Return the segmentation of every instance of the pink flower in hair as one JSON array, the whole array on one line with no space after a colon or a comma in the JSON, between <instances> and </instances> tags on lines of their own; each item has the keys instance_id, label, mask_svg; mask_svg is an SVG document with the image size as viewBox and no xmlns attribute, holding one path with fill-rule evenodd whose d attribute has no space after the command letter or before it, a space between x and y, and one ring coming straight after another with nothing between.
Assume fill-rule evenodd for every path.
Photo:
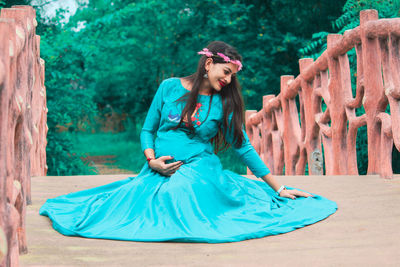
<instances>
[{"instance_id":1,"label":"pink flower in hair","mask_svg":"<svg viewBox=\"0 0 400 267\"><path fill-rule=\"evenodd\" d=\"M230 62L231 61L230 58L222 53L217 53L217 55L224 59L225 62Z\"/></svg>"},{"instance_id":2,"label":"pink flower in hair","mask_svg":"<svg viewBox=\"0 0 400 267\"><path fill-rule=\"evenodd\" d=\"M218 56L222 58L223 58L224 61L228 63L230 62L238 66L238 70L239 72L242 68L242 63L238 60L232 60L227 56L222 53L217 53ZM205 55L208 57L211 57L215 55L207 48L203 48L201 51L197 52L198 54Z\"/></svg>"},{"instance_id":3,"label":"pink flower in hair","mask_svg":"<svg viewBox=\"0 0 400 267\"><path fill-rule=\"evenodd\" d=\"M239 72L242 68L242 63L238 60L232 60L231 63L238 65L238 70Z\"/></svg>"},{"instance_id":4,"label":"pink flower in hair","mask_svg":"<svg viewBox=\"0 0 400 267\"><path fill-rule=\"evenodd\" d=\"M207 56L208 57L212 57L213 55L213 53L206 48L203 48L203 50L198 52L198 54L203 54Z\"/></svg>"}]
</instances>

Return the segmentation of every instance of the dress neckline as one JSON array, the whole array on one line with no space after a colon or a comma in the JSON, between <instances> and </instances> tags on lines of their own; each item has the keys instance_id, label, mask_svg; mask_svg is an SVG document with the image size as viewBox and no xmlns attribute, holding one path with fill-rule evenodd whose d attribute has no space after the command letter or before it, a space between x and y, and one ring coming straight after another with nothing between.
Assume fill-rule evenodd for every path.
<instances>
[{"instance_id":1,"label":"dress neckline","mask_svg":"<svg viewBox=\"0 0 400 267\"><path fill-rule=\"evenodd\" d=\"M189 90L183 86L181 79L182 78L175 78L177 79L179 84L182 88L188 92L190 92L190 90ZM211 97L211 95L200 94L200 93L197 95L207 97Z\"/></svg>"}]
</instances>

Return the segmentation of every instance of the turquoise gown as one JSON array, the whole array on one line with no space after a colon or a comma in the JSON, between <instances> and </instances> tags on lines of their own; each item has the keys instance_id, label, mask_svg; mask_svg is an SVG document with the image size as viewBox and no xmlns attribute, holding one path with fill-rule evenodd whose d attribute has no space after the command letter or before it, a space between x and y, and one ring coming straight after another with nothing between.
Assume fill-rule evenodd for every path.
<instances>
[{"instance_id":1,"label":"turquoise gown","mask_svg":"<svg viewBox=\"0 0 400 267\"><path fill-rule=\"evenodd\" d=\"M54 229L64 235L92 238L152 242L159 241L216 243L233 242L289 232L324 219L337 210L337 203L316 194L312 197L298 197L294 200L278 196L275 191L262 180L252 180L228 170L224 170L218 157L214 154L210 140L222 125L222 104L220 95L199 95L197 109L193 117L195 134L190 136L185 125L175 130L169 129L178 124L184 103L174 101L189 92L182 85L179 78L170 78L163 81L157 91L146 117L141 133L142 152L148 148L154 148L156 156L172 155L176 161L183 161L183 165L170 177L164 176L152 170L146 163L138 175L101 186L48 199L40 209L39 214L50 217ZM240 148L235 148L235 152L257 177L262 177L270 172L251 145L244 129L245 141ZM224 129L226 141L232 143L232 134Z\"/></svg>"}]
</instances>

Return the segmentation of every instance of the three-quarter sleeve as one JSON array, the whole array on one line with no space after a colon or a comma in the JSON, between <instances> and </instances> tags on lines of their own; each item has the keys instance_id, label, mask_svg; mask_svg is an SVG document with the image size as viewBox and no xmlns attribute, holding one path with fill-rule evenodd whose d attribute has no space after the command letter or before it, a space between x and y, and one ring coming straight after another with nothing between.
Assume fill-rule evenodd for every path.
<instances>
[{"instance_id":1,"label":"three-quarter sleeve","mask_svg":"<svg viewBox=\"0 0 400 267\"><path fill-rule=\"evenodd\" d=\"M225 139L228 143L232 145L232 147L238 155L242 162L248 166L248 167L256 177L262 177L270 173L269 169L262 160L254 148L251 144L247 134L243 125L242 126L242 130L244 137L242 144L239 148L235 147L233 143L233 128L229 131L225 130L222 125L222 130L224 134ZM228 118L228 126L231 122L232 118L232 112Z\"/></svg>"},{"instance_id":2,"label":"three-quarter sleeve","mask_svg":"<svg viewBox=\"0 0 400 267\"><path fill-rule=\"evenodd\" d=\"M154 135L157 131L159 127L161 115L161 112L163 104L163 92L165 85L165 81L160 84L160 85L153 99L145 119L140 135L142 153L145 149L150 148L154 149Z\"/></svg>"}]
</instances>

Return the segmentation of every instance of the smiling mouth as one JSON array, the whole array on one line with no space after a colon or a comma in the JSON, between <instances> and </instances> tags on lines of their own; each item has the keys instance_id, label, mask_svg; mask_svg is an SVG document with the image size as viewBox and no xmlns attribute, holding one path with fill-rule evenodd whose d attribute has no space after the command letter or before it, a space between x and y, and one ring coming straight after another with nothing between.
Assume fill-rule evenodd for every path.
<instances>
[{"instance_id":1,"label":"smiling mouth","mask_svg":"<svg viewBox=\"0 0 400 267\"><path fill-rule=\"evenodd\" d=\"M221 81L219 81L219 85L220 83L221 87L224 87L225 85L226 84Z\"/></svg>"}]
</instances>

